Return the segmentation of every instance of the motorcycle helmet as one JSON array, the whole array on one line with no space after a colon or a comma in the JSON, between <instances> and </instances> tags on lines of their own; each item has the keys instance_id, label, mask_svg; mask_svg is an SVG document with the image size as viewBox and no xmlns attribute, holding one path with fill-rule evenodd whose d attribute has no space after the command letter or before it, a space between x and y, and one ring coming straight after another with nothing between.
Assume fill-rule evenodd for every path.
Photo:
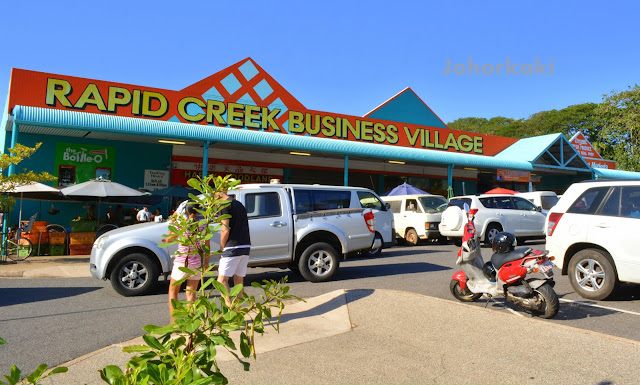
<instances>
[{"instance_id":1,"label":"motorcycle helmet","mask_svg":"<svg viewBox=\"0 0 640 385\"><path fill-rule=\"evenodd\" d=\"M516 239L514 235L510 233L506 232L500 232L493 238L492 245L493 252L498 253L507 253L514 250L516 243Z\"/></svg>"}]
</instances>

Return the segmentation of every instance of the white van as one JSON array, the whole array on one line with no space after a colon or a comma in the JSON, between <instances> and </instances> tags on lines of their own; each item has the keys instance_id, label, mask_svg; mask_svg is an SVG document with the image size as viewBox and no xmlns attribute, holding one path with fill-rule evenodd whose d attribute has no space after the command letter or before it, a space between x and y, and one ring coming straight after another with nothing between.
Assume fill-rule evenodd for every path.
<instances>
[{"instance_id":1,"label":"white van","mask_svg":"<svg viewBox=\"0 0 640 385\"><path fill-rule=\"evenodd\" d=\"M533 192L527 192L519 193L516 195L528 200L537 206L541 207L541 212L546 215L549 210L559 201L559 198L555 192L551 191L537 191Z\"/></svg>"},{"instance_id":2,"label":"white van","mask_svg":"<svg viewBox=\"0 0 640 385\"><path fill-rule=\"evenodd\" d=\"M383 200L389 204L394 217L394 226L397 237L412 245L416 245L419 239L425 240L440 239L440 234L438 227L441 220L441 212L446 206L448 202L443 196L435 195L424 195L416 194L411 195L384 196Z\"/></svg>"}]
</instances>

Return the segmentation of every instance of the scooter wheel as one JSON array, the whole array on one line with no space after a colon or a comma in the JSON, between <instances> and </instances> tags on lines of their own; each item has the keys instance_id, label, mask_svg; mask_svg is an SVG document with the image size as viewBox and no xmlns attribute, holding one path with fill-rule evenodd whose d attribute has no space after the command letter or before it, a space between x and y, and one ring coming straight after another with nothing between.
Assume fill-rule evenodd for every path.
<instances>
[{"instance_id":1,"label":"scooter wheel","mask_svg":"<svg viewBox=\"0 0 640 385\"><path fill-rule=\"evenodd\" d=\"M548 283L544 283L543 285L536 289L534 289L534 293L543 304L544 309L532 311L533 314L542 318L548 319L552 318L556 316L559 310L559 300L554 290Z\"/></svg>"},{"instance_id":2,"label":"scooter wheel","mask_svg":"<svg viewBox=\"0 0 640 385\"><path fill-rule=\"evenodd\" d=\"M460 287L460 283L458 280L452 279L450 283L450 290L453 296L457 299L463 302L474 302L478 300L482 295L481 293L473 293L466 287L463 291Z\"/></svg>"}]
</instances>

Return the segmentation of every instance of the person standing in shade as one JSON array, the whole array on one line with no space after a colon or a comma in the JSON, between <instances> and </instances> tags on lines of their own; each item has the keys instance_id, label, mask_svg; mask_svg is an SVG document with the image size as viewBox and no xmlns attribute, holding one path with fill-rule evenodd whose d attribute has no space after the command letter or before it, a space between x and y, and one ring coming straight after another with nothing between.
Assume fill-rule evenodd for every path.
<instances>
[{"instance_id":1,"label":"person standing in shade","mask_svg":"<svg viewBox=\"0 0 640 385\"><path fill-rule=\"evenodd\" d=\"M169 305L169 312L172 324L175 320L172 315L174 310L172 300L177 300L182 285L174 285L175 281L188 277L186 283L186 297L187 301L192 302L196 300L198 284L201 276L201 271L194 275L190 275L180 270L179 267L186 267L191 270L195 271L202 266L202 260L197 251L196 247L179 244L175 255L168 293ZM198 221L197 217L199 213L195 210L202 208L191 201L185 207L185 214L189 221ZM178 234L170 233L165 241L172 241L178 238ZM204 270L209 266L209 253L204 258ZM203 244L210 248L210 243L208 239ZM203 231L206 225L199 226L199 231ZM198 243L197 247L202 246L202 243ZM184 236L189 237L188 233Z\"/></svg>"},{"instance_id":2,"label":"person standing in shade","mask_svg":"<svg viewBox=\"0 0 640 385\"><path fill-rule=\"evenodd\" d=\"M229 205L219 211L219 215L229 214L231 218L223 219L220 234L220 250L224 252L220 257L217 280L229 291L230 289L229 278L233 277L233 281L234 285L243 284L244 278L246 274L251 245L247 212L242 203L230 197L224 191L218 196L222 199L229 201ZM230 306L230 299L226 297L225 302Z\"/></svg>"},{"instance_id":3,"label":"person standing in shade","mask_svg":"<svg viewBox=\"0 0 640 385\"><path fill-rule=\"evenodd\" d=\"M151 212L147 209L149 208L145 206L142 210L138 211L136 218L138 221L139 222L147 222L151 221Z\"/></svg>"}]
</instances>

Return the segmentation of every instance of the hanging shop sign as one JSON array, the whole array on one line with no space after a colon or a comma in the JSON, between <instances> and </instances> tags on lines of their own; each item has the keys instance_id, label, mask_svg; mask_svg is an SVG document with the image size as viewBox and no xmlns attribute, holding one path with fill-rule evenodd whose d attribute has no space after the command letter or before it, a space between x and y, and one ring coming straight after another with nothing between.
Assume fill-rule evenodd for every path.
<instances>
[{"instance_id":1,"label":"hanging shop sign","mask_svg":"<svg viewBox=\"0 0 640 385\"><path fill-rule=\"evenodd\" d=\"M531 181L530 172L526 171L500 169L497 170L497 181L514 182L527 183Z\"/></svg>"},{"instance_id":2,"label":"hanging shop sign","mask_svg":"<svg viewBox=\"0 0 640 385\"><path fill-rule=\"evenodd\" d=\"M115 162L115 147L72 143L64 143L58 142L56 145L56 150L54 162L54 173L58 178L58 186L67 186L76 183L81 183L99 177L106 179L112 179Z\"/></svg>"},{"instance_id":3,"label":"hanging shop sign","mask_svg":"<svg viewBox=\"0 0 640 385\"><path fill-rule=\"evenodd\" d=\"M169 171L165 170L152 170L146 169L144 172L144 187L146 190L153 191L169 187Z\"/></svg>"},{"instance_id":4,"label":"hanging shop sign","mask_svg":"<svg viewBox=\"0 0 640 385\"><path fill-rule=\"evenodd\" d=\"M311 110L307 110L274 80L263 73L247 80L237 68L231 67L211 77L217 76L223 80L208 78L181 91L165 90L15 69L12 73L9 106L21 105L161 120L166 120L285 134L290 134L397 146L493 156L517 141L517 139L501 137L437 127L425 126Z\"/></svg>"},{"instance_id":5,"label":"hanging shop sign","mask_svg":"<svg viewBox=\"0 0 640 385\"><path fill-rule=\"evenodd\" d=\"M592 169L593 168L616 169L616 162L612 160L607 160L602 158L601 156L590 143L580 131L573 136L570 140L571 145L576 149L589 165Z\"/></svg>"},{"instance_id":6,"label":"hanging shop sign","mask_svg":"<svg viewBox=\"0 0 640 385\"><path fill-rule=\"evenodd\" d=\"M208 174L221 176L230 175L243 183L270 183L271 179L283 179L283 168L262 167L249 165L214 163L208 163ZM187 181L191 178L195 178L202 175L202 170L203 166L202 162L185 160L172 161L171 179L172 185L187 185Z\"/></svg>"}]
</instances>

